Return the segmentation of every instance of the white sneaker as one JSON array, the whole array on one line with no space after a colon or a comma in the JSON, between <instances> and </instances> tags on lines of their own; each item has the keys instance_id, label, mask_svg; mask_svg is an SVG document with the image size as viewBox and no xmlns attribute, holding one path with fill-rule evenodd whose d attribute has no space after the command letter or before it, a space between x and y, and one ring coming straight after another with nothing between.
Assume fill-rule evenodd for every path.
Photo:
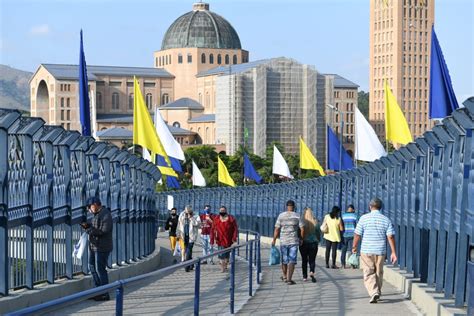
<instances>
[{"instance_id":1,"label":"white sneaker","mask_svg":"<svg viewBox=\"0 0 474 316\"><path fill-rule=\"evenodd\" d=\"M380 296L378 295L380 294L374 294L371 298L369 302L369 303L374 304L372 303L377 303L378 300Z\"/></svg>"}]
</instances>

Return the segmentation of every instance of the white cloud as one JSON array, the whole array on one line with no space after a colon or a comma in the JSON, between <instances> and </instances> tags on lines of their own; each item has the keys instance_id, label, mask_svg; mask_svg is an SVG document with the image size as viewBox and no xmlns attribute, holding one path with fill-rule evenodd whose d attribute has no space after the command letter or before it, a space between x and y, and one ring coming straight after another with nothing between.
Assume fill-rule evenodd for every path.
<instances>
[{"instance_id":1,"label":"white cloud","mask_svg":"<svg viewBox=\"0 0 474 316\"><path fill-rule=\"evenodd\" d=\"M50 29L49 25L45 24L41 24L43 25L39 25L33 26L30 30L30 34L33 35L40 35L38 36L46 35L50 33Z\"/></svg>"}]
</instances>

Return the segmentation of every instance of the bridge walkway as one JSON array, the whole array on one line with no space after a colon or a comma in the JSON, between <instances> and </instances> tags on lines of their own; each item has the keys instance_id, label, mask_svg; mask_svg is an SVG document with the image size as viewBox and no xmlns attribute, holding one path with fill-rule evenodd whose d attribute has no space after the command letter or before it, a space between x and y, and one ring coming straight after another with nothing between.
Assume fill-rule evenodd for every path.
<instances>
[{"instance_id":1,"label":"bridge walkway","mask_svg":"<svg viewBox=\"0 0 474 316\"><path fill-rule=\"evenodd\" d=\"M362 270L344 269L326 269L323 257L318 254L315 272L317 283L313 283L309 280L303 283L301 267L301 259L299 255L294 277L295 285L288 285L280 280L281 274L281 266L268 266L269 245L262 244L262 261L263 279L258 291L238 313L245 315L357 315L421 315L417 308L389 283L384 282L382 297L378 304L369 304L369 298L363 283ZM320 247L318 252L324 255L324 248Z\"/></svg>"}]
</instances>

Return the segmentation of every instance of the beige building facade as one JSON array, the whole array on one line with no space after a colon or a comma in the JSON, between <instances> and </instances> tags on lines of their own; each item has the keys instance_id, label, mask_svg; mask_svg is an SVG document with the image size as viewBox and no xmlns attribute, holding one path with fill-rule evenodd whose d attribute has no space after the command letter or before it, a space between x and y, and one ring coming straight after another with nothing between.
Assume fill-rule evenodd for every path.
<instances>
[{"instance_id":1,"label":"beige building facade","mask_svg":"<svg viewBox=\"0 0 474 316\"><path fill-rule=\"evenodd\" d=\"M330 105L334 107L332 109L329 105L326 110L326 120L334 132L340 137L341 127L341 121L343 121L343 146L350 155L353 156L355 140L355 116L354 112L358 105L358 91L359 85L356 84L347 79L336 74L328 74L333 78L334 84L334 103Z\"/></svg>"},{"instance_id":2,"label":"beige building facade","mask_svg":"<svg viewBox=\"0 0 474 316\"><path fill-rule=\"evenodd\" d=\"M96 131L114 127L123 127L131 129L132 120L125 118L133 116L133 105L134 95L133 79L135 75L140 85L142 94L151 113L155 110L153 105L160 102L162 98L172 100L174 96L174 77L163 69L130 67L88 66L89 89L92 103L95 103L96 113ZM50 64L41 64L30 81L31 115L42 118L49 124L62 126L69 130L81 130L78 103L78 67L74 65Z\"/></svg>"},{"instance_id":3,"label":"beige building facade","mask_svg":"<svg viewBox=\"0 0 474 316\"><path fill-rule=\"evenodd\" d=\"M384 115L385 111L384 94L384 80L386 79L405 115L413 137L419 136L432 126L428 116L429 90L431 29L434 22L434 12L435 0L370 0L370 45L369 104L370 120L380 138L385 138Z\"/></svg>"}]
</instances>

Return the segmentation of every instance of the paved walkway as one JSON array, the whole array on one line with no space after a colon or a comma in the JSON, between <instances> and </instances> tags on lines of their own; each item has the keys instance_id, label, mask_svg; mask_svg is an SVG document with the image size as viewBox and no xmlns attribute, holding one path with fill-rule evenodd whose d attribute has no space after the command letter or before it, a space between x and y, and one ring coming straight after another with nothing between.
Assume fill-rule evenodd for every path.
<instances>
[{"instance_id":1,"label":"paved walkway","mask_svg":"<svg viewBox=\"0 0 474 316\"><path fill-rule=\"evenodd\" d=\"M236 263L237 273L236 277L235 310L244 315L269 315L273 314L298 315L396 315L421 315L412 303L404 298L402 294L388 283L384 284L382 299L376 304L369 304L367 293L363 285L361 270L337 270L322 268L324 262L318 256L316 272L317 283L302 282L301 265L297 265L294 280L298 283L289 287L280 280L281 273L280 266L267 266L269 246L262 243L262 261L263 275L262 284L250 299L248 295L248 267L246 262L239 258ZM194 272L187 273L181 269L170 275L153 278L142 284L126 289L124 299L124 315L193 315ZM227 273L221 273L218 265L202 265L200 315L216 315L229 314L229 281ZM52 315L115 315L115 300L105 302L87 301L57 312ZM162 268L173 263L168 241L164 234L160 234L158 241L163 250L162 257ZM199 245L194 252L195 257L200 255L201 251ZM254 272L254 290L256 285Z\"/></svg>"},{"instance_id":2,"label":"paved walkway","mask_svg":"<svg viewBox=\"0 0 474 316\"><path fill-rule=\"evenodd\" d=\"M297 284L288 286L280 280L281 272L280 266L268 267L269 246L262 244L262 261L263 279L258 291L238 313L245 315L273 315L277 314L296 315L402 315L421 315L414 305L392 286L388 283L384 283L382 299L376 304L368 304L369 298L362 281L362 274L361 270L343 269L325 269L324 259L318 256L317 260L316 275L317 283L307 282L302 282L301 257L298 258L299 262L295 270L294 280ZM318 251L324 251L323 247Z\"/></svg>"},{"instance_id":3,"label":"paved walkway","mask_svg":"<svg viewBox=\"0 0 474 316\"><path fill-rule=\"evenodd\" d=\"M194 306L194 271L187 273L181 268L170 275L153 278L144 283L125 289L124 298L124 315L192 315ZM218 265L201 265L200 304L200 314L205 315L220 315L229 313L230 281L227 273L221 273ZM109 302L97 302L89 300L64 309L59 310L51 315L115 315L115 295L112 295ZM236 257L235 300L235 306L236 310L248 300L248 266L246 261ZM164 233L159 233L158 242L163 251L160 255L162 259L161 268L173 264L168 239ZM202 250L199 246L194 246L193 257L199 256ZM254 289L256 288L255 273L254 274Z\"/></svg>"}]
</instances>

